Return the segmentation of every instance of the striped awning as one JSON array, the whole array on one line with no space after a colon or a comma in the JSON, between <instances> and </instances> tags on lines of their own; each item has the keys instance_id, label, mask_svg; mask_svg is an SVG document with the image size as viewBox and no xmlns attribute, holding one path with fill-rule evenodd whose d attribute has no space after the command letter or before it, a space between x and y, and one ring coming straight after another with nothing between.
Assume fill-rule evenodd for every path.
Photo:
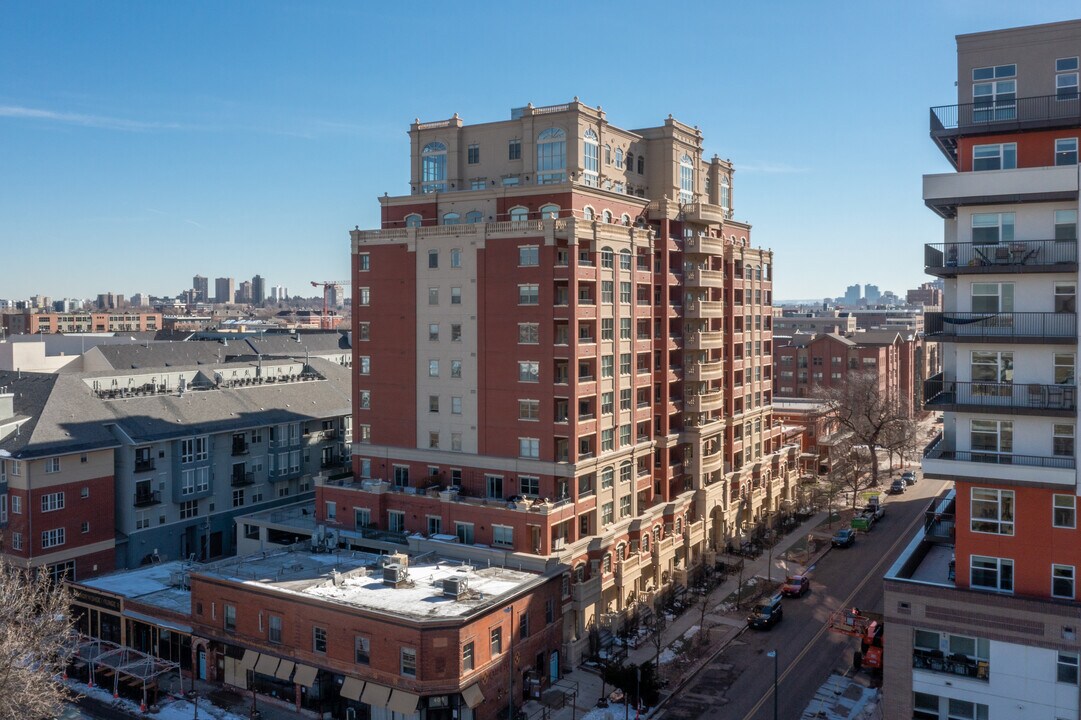
<instances>
[{"instance_id":1,"label":"striped awning","mask_svg":"<svg viewBox=\"0 0 1081 720\"><path fill-rule=\"evenodd\" d=\"M346 676L343 684L340 690L340 696L346 698L356 701L359 701L365 685L364 681L352 677Z\"/></svg>"}]
</instances>

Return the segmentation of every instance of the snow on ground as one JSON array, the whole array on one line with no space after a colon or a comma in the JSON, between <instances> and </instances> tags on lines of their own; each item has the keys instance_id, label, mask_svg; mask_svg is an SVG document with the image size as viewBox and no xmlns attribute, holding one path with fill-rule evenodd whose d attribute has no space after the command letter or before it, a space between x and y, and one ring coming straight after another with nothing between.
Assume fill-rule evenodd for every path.
<instances>
[{"instance_id":1,"label":"snow on ground","mask_svg":"<svg viewBox=\"0 0 1081 720\"><path fill-rule=\"evenodd\" d=\"M699 625L692 625L682 636L682 640L690 640L694 638L701 629Z\"/></svg>"},{"instance_id":2,"label":"snow on ground","mask_svg":"<svg viewBox=\"0 0 1081 720\"><path fill-rule=\"evenodd\" d=\"M669 648L665 648L660 654L658 658L659 664L667 664L673 662L677 658L677 654Z\"/></svg>"},{"instance_id":3,"label":"snow on ground","mask_svg":"<svg viewBox=\"0 0 1081 720\"><path fill-rule=\"evenodd\" d=\"M624 720L625 717L634 718L649 718L654 710L643 708L640 714L636 714L635 707L626 708L624 704L620 703L612 703L606 708L595 708L586 713L580 720Z\"/></svg>"},{"instance_id":4,"label":"snow on ground","mask_svg":"<svg viewBox=\"0 0 1081 720\"><path fill-rule=\"evenodd\" d=\"M69 679L64 683L75 695L88 696L130 713L141 714L139 704L124 698L113 698L111 690L96 686L91 688L84 684ZM164 720L193 720L195 712L194 705L186 700L164 696L160 699L159 712L155 714L148 714L148 717L155 717ZM217 720L245 720L245 718L217 707L204 698L199 707L200 718L213 718Z\"/></svg>"}]
</instances>

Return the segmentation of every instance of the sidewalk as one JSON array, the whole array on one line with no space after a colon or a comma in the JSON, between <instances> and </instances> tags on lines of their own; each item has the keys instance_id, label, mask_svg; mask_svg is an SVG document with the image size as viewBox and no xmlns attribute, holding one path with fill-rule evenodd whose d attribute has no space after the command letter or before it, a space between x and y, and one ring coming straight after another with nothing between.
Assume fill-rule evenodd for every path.
<instances>
[{"instance_id":1,"label":"sidewalk","mask_svg":"<svg viewBox=\"0 0 1081 720\"><path fill-rule=\"evenodd\" d=\"M707 603L705 626L710 634L710 643L705 647L695 644L703 614L699 607L692 607L673 619L664 630L664 648L661 659L664 665L666 652L676 641L687 638L696 649L694 661L682 668L677 677L670 677L667 688L662 692L660 706L706 663L746 629L744 614L724 608L721 601L737 590L739 576L729 576L700 601ZM787 574L798 574L813 566L830 549L828 542L807 561L807 567L783 560L781 556L827 520L827 513L823 510L795 528L780 540L774 548L772 573L768 573L769 557L766 552L754 559L746 559L743 580L771 575L774 581L783 581ZM530 701L522 708L530 720L544 718L548 720L581 720L586 713L594 709L602 693L602 681L598 673L578 668L559 681L559 686L568 691L571 686L577 689L574 707L546 708L539 702ZM657 655L656 644L647 641L637 648L628 649L627 663L635 665L654 661ZM618 720L625 716L622 704L612 716ZM603 690L610 693L614 688L606 683ZM635 717L632 709L629 716Z\"/></svg>"}]
</instances>

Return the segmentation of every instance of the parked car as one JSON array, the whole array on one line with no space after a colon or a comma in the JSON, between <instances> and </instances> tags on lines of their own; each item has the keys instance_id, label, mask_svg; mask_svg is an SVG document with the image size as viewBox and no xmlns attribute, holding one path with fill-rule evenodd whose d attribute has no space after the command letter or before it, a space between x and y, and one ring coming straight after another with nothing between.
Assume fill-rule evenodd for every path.
<instances>
[{"instance_id":1,"label":"parked car","mask_svg":"<svg viewBox=\"0 0 1081 720\"><path fill-rule=\"evenodd\" d=\"M804 575L788 576L781 588L781 594L787 597L801 597L810 590L810 581L808 577Z\"/></svg>"},{"instance_id":2,"label":"parked car","mask_svg":"<svg viewBox=\"0 0 1081 720\"><path fill-rule=\"evenodd\" d=\"M752 613L747 619L748 625L751 629L769 629L782 620L783 616L783 609L781 603L781 595L778 594L771 597L754 607Z\"/></svg>"},{"instance_id":3,"label":"parked car","mask_svg":"<svg viewBox=\"0 0 1081 720\"><path fill-rule=\"evenodd\" d=\"M889 491L890 494L903 494L906 490L907 486L904 480L899 479L892 481Z\"/></svg>"},{"instance_id":4,"label":"parked car","mask_svg":"<svg viewBox=\"0 0 1081 720\"><path fill-rule=\"evenodd\" d=\"M911 471L907 471L902 474L901 479L908 485L913 485L917 483L916 473Z\"/></svg>"},{"instance_id":5,"label":"parked car","mask_svg":"<svg viewBox=\"0 0 1081 720\"><path fill-rule=\"evenodd\" d=\"M831 545L834 547L850 547L854 543L856 535L854 530L849 528L845 528L837 531L833 536L831 540Z\"/></svg>"}]
</instances>

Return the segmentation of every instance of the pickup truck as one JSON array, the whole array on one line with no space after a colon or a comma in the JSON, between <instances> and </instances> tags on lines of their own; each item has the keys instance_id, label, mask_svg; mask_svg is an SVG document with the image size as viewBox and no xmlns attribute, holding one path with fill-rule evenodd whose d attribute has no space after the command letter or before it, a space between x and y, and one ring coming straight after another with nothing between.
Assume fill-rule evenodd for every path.
<instances>
[{"instance_id":1,"label":"pickup truck","mask_svg":"<svg viewBox=\"0 0 1081 720\"><path fill-rule=\"evenodd\" d=\"M867 505L854 516L851 523L852 528L858 530L869 531L876 522L884 517L885 511L885 507L881 504L877 495L872 495L868 500Z\"/></svg>"}]
</instances>

